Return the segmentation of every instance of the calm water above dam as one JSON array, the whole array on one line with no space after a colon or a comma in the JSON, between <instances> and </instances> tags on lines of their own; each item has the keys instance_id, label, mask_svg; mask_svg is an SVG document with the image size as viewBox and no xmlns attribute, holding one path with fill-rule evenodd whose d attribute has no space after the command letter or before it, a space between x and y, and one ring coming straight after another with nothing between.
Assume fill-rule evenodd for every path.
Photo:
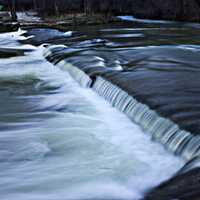
<instances>
[{"instance_id":1,"label":"calm water above dam","mask_svg":"<svg viewBox=\"0 0 200 200\"><path fill-rule=\"evenodd\" d=\"M36 29L26 32L20 31L13 33L4 33L0 34L0 145L0 199L5 200L99 200L137 200L143 197L145 192L175 174L183 166L184 161L168 152L158 143L151 141L150 137L136 125L92 90L80 86L67 72L48 62L43 55L45 48L43 44L48 43L52 45L63 44L69 47L67 51L55 55L54 62L58 62L62 59L78 67L105 68L105 73L126 71L134 73L135 68L141 68L140 73L146 73L142 68L147 66L157 72L159 78L160 71L191 71L195 74L199 73L200 29L190 24L172 23L161 23L157 24L138 22L131 24L78 28L67 33L43 29ZM188 91L193 95L198 95L198 81L196 87ZM152 101L156 98L151 94ZM160 89L158 84L155 91ZM17 49L18 56L14 55ZM198 117L198 108L195 109Z\"/></svg>"}]
</instances>

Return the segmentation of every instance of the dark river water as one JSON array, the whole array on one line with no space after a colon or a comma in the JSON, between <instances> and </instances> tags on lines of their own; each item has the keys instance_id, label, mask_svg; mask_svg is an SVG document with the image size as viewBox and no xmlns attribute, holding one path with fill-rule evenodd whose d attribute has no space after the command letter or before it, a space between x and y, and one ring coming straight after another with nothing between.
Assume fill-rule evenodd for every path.
<instances>
[{"instance_id":1,"label":"dark river water","mask_svg":"<svg viewBox=\"0 0 200 200\"><path fill-rule=\"evenodd\" d=\"M168 179L183 166L184 161L168 152L159 144L152 141L139 127L90 89L82 87L67 73L47 61L43 55L45 48L44 42L50 45L65 45L69 48L54 60L58 61L65 57L67 62L80 67L94 67L114 72L129 71L147 66L155 71L172 71L176 69L185 71L193 69L194 73L199 72L200 30L196 24L190 24L161 22L159 23L139 21L137 22L75 28L69 32L65 33L54 30L40 29L34 29L27 32L20 30L16 32L0 34L0 147L0 200L118 200L137 200L143 197L144 193L161 182Z\"/></svg>"}]
</instances>

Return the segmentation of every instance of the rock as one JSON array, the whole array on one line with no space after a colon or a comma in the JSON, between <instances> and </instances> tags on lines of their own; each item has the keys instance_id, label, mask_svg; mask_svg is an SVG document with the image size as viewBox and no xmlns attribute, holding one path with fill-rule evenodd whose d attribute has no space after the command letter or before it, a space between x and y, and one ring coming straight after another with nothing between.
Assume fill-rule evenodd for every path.
<instances>
[{"instance_id":1,"label":"rock","mask_svg":"<svg viewBox=\"0 0 200 200\"><path fill-rule=\"evenodd\" d=\"M17 31L19 27L19 23L5 22L1 22L0 20L0 33L3 32Z\"/></svg>"},{"instance_id":2,"label":"rock","mask_svg":"<svg viewBox=\"0 0 200 200\"><path fill-rule=\"evenodd\" d=\"M146 194L146 196L143 200L199 200L200 198L200 167L186 173L178 175L172 178Z\"/></svg>"}]
</instances>

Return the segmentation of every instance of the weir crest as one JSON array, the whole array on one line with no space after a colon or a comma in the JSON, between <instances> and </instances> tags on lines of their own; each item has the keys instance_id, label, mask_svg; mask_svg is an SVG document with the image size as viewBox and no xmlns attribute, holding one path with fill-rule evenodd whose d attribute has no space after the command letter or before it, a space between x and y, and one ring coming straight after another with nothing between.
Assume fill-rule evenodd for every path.
<instances>
[{"instance_id":1,"label":"weir crest","mask_svg":"<svg viewBox=\"0 0 200 200\"><path fill-rule=\"evenodd\" d=\"M152 140L161 143L166 149L174 154L182 157L186 161L186 165L178 173L183 173L191 170L197 167L200 167L200 136L195 136L191 133L185 130L181 130L179 126L170 120L166 118L162 117L155 111L151 109L146 105L137 101L134 97L129 95L128 93L99 75L94 78L92 78L83 71L77 67L63 60L55 63L59 68L63 70L67 70L68 72L81 86L90 88L92 89L106 100L113 106L125 114L135 123L139 125L146 133L150 134ZM63 46L59 47L59 48L55 46L55 49L51 47L46 49L44 53L46 59L55 64L53 61L54 54L63 49Z\"/></svg>"}]
</instances>

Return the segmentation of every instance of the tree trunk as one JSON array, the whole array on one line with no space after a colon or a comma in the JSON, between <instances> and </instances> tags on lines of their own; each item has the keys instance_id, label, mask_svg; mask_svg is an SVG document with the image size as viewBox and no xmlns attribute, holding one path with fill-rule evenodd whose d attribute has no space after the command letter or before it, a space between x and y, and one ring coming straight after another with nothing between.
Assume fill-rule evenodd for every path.
<instances>
[{"instance_id":1,"label":"tree trunk","mask_svg":"<svg viewBox=\"0 0 200 200\"><path fill-rule=\"evenodd\" d=\"M16 0L8 0L8 5L10 13L12 20L13 21L17 21L16 6Z\"/></svg>"},{"instance_id":2,"label":"tree trunk","mask_svg":"<svg viewBox=\"0 0 200 200\"><path fill-rule=\"evenodd\" d=\"M56 0L55 0L54 5L55 11L55 15L58 16L59 16L59 8L57 4Z\"/></svg>"},{"instance_id":3,"label":"tree trunk","mask_svg":"<svg viewBox=\"0 0 200 200\"><path fill-rule=\"evenodd\" d=\"M37 1L38 0L33 0L33 6L35 11L37 11L38 10Z\"/></svg>"}]
</instances>

